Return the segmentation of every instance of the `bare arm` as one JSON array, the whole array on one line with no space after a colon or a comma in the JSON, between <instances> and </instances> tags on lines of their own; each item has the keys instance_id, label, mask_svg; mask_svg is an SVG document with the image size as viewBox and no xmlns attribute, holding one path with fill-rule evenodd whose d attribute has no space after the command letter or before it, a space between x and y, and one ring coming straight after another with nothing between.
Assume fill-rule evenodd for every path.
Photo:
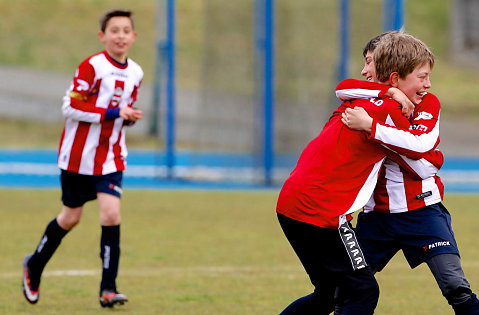
<instances>
[{"instance_id":1,"label":"bare arm","mask_svg":"<svg viewBox=\"0 0 479 315\"><path fill-rule=\"evenodd\" d=\"M137 120L142 118L143 113L141 110L137 109L127 106L120 108L120 117L127 121L136 122Z\"/></svg>"},{"instance_id":2,"label":"bare arm","mask_svg":"<svg viewBox=\"0 0 479 315\"><path fill-rule=\"evenodd\" d=\"M393 87L392 87L388 89L388 91L383 95L390 97L400 104L401 104L402 110L403 115L409 119L411 116L414 110L415 106L403 92L397 88Z\"/></svg>"},{"instance_id":3,"label":"bare arm","mask_svg":"<svg viewBox=\"0 0 479 315\"><path fill-rule=\"evenodd\" d=\"M362 131L367 131L365 132L371 133L373 120L369 115L364 108L360 107L356 107L354 108L347 108L343 114L342 112L342 121L345 125L351 129Z\"/></svg>"}]
</instances>

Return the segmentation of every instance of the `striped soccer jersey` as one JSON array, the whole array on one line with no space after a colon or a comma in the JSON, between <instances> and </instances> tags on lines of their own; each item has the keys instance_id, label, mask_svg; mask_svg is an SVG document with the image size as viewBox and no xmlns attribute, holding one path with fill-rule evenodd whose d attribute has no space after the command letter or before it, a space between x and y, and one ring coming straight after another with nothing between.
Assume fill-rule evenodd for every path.
<instances>
[{"instance_id":1,"label":"striped soccer jersey","mask_svg":"<svg viewBox=\"0 0 479 315\"><path fill-rule=\"evenodd\" d=\"M391 99L360 99L352 101L343 102L333 114L319 135L309 143L303 151L294 169L283 185L277 203L277 212L295 220L326 228L336 229L346 220L351 219L350 213L360 209L366 204L373 192L381 166L389 150L376 141L370 141L366 132L355 131L348 128L341 122L341 115L347 107L361 106L377 121L385 122L407 130L410 123L401 113L400 105ZM387 134L389 130L383 130Z\"/></svg>"},{"instance_id":2,"label":"striped soccer jersey","mask_svg":"<svg viewBox=\"0 0 479 315\"><path fill-rule=\"evenodd\" d=\"M125 106L132 106L136 99L143 76L143 72L140 66L129 58L125 64L119 64L104 51L87 58L81 63L76 71L73 81L63 100L62 112L66 120L60 143L57 165L63 170L86 175L103 175L124 170L126 166L127 149L125 141L124 121L119 115L118 110ZM115 112L113 116L107 114Z\"/></svg>"},{"instance_id":3,"label":"striped soccer jersey","mask_svg":"<svg viewBox=\"0 0 479 315\"><path fill-rule=\"evenodd\" d=\"M444 187L437 173L443 162L443 155L437 149L423 155L424 159L412 160L402 156L386 159L384 166L380 173L377 185L373 195L364 208L364 212L377 211L395 213L410 211L429 205L441 202L444 194ZM440 103L434 95L428 93L415 108L411 121L411 130L415 134L408 134L380 124L373 125L373 131L371 135L372 139L379 139L391 149L395 150L397 143L411 143L410 150L423 152L439 143L439 131ZM340 83L336 90L336 94L341 100L357 98L382 97L390 87L384 84L348 79ZM409 141L412 137L421 138L420 141ZM387 136L381 129L388 129Z\"/></svg>"}]
</instances>

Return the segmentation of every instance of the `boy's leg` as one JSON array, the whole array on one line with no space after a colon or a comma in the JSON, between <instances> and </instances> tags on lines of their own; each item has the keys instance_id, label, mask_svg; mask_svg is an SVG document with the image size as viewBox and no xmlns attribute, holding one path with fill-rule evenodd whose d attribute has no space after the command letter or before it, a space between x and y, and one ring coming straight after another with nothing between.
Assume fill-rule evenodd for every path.
<instances>
[{"instance_id":1,"label":"boy's leg","mask_svg":"<svg viewBox=\"0 0 479 315\"><path fill-rule=\"evenodd\" d=\"M373 274L383 269L395 254L399 251L399 247L395 241L395 233L389 226L388 219L390 215L381 213L373 212L365 213L361 211L358 215L355 233L366 260L371 269ZM335 315L342 314L344 305L344 294L340 288L337 288L335 295L335 308L334 313Z\"/></svg>"},{"instance_id":2,"label":"boy's leg","mask_svg":"<svg viewBox=\"0 0 479 315\"><path fill-rule=\"evenodd\" d=\"M444 296L453 308L456 314L465 314L470 315L475 314L479 314L479 301L474 293L472 293L471 289L462 269L459 256L454 254L441 254L431 258L426 261L438 284Z\"/></svg>"},{"instance_id":3,"label":"boy's leg","mask_svg":"<svg viewBox=\"0 0 479 315\"><path fill-rule=\"evenodd\" d=\"M345 315L362 315L373 314L379 298L379 287L369 267L366 268L349 272L344 274L344 283L341 284L339 288L344 294L344 306L340 314Z\"/></svg>"},{"instance_id":4,"label":"boy's leg","mask_svg":"<svg viewBox=\"0 0 479 315\"><path fill-rule=\"evenodd\" d=\"M117 172L111 174L100 176L96 183L97 197L100 209L100 222L102 226L102 232L100 244L101 248L100 252L100 256L102 260L102 278L100 286L100 303L102 307L111 307L116 304L122 304L128 301L126 296L117 292L116 284L116 280L118 272L120 253L120 225L121 221L120 208L122 189L122 172Z\"/></svg>"},{"instance_id":5,"label":"boy's leg","mask_svg":"<svg viewBox=\"0 0 479 315\"><path fill-rule=\"evenodd\" d=\"M100 207L100 221L102 228L101 240L100 243L101 247L100 256L102 260L102 264L103 268L102 273L102 279L100 287L100 292L104 290L109 290L116 291L116 279L118 271L120 252L120 224L121 220L120 215L120 199L115 196L103 193L98 193L98 199Z\"/></svg>"},{"instance_id":6,"label":"boy's leg","mask_svg":"<svg viewBox=\"0 0 479 315\"><path fill-rule=\"evenodd\" d=\"M23 265L24 271L22 283L23 291L24 295L28 302L33 304L39 301L39 289L42 273L46 265L60 244L62 239L66 235L68 231L61 228L58 223L56 217L48 224L42 237L34 253L25 257Z\"/></svg>"},{"instance_id":7,"label":"boy's leg","mask_svg":"<svg viewBox=\"0 0 479 315\"><path fill-rule=\"evenodd\" d=\"M312 225L293 220L283 215L278 214L278 219L285 235L309 276L311 281L315 288L314 292L298 299L294 301L283 310L280 315L306 314L316 314L323 315L330 314L333 309L334 290L336 285L334 276L322 269L321 255L328 255L321 250L320 244L323 240L318 239L318 234L321 229Z\"/></svg>"},{"instance_id":8,"label":"boy's leg","mask_svg":"<svg viewBox=\"0 0 479 315\"><path fill-rule=\"evenodd\" d=\"M62 212L48 224L38 246L33 254L30 258L27 264L32 274L32 285L38 285L40 281L40 277L45 266L52 256L60 244L63 238L79 221L82 211L82 207L74 208L63 206Z\"/></svg>"},{"instance_id":9,"label":"boy's leg","mask_svg":"<svg viewBox=\"0 0 479 315\"><path fill-rule=\"evenodd\" d=\"M344 307L341 313L343 315L362 315L373 314L379 298L379 287L370 266L367 263L361 247L357 239L354 231L350 224L345 223L341 225L339 230L344 246L341 250L346 250L348 256L351 262L355 262L352 270L347 270L341 274L341 281L338 286L337 290L344 293Z\"/></svg>"},{"instance_id":10,"label":"boy's leg","mask_svg":"<svg viewBox=\"0 0 479 315\"><path fill-rule=\"evenodd\" d=\"M278 213L279 222L286 236L299 258L315 287L314 293L297 300L287 307L282 314L330 314L334 308L334 293L337 286L341 286L345 293L345 300L346 306L344 314L372 314L376 305L379 294L379 289L377 283L368 267L354 271L338 230L325 229L290 219ZM360 304L366 305L364 312L359 312Z\"/></svg>"},{"instance_id":11,"label":"boy's leg","mask_svg":"<svg viewBox=\"0 0 479 315\"><path fill-rule=\"evenodd\" d=\"M23 290L25 296L30 303L36 303L38 300L38 292L42 273L46 265L53 255L56 250L59 246L64 236L79 222L82 211L82 207L74 208L63 206L62 211L59 215L48 224L38 246L37 247L34 253L25 257L24 265Z\"/></svg>"}]
</instances>

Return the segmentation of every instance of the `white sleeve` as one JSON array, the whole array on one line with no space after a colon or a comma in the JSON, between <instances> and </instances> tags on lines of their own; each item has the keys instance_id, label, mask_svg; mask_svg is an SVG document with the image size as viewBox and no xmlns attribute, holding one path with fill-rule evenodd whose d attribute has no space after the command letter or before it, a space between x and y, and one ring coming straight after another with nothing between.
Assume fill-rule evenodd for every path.
<instances>
[{"instance_id":1,"label":"white sleeve","mask_svg":"<svg viewBox=\"0 0 479 315\"><path fill-rule=\"evenodd\" d=\"M438 169L438 168L424 158L418 160L414 160L402 155L399 155L420 178L425 179L435 176L439 170Z\"/></svg>"},{"instance_id":2,"label":"white sleeve","mask_svg":"<svg viewBox=\"0 0 479 315\"><path fill-rule=\"evenodd\" d=\"M336 97L341 100L344 101L344 100L359 99L375 98L379 97L381 90L375 90L365 89L356 88L352 89L345 89L337 90L336 93Z\"/></svg>"},{"instance_id":3,"label":"white sleeve","mask_svg":"<svg viewBox=\"0 0 479 315\"><path fill-rule=\"evenodd\" d=\"M102 115L97 112L92 112L84 111L76 109L71 106L71 100L70 93L73 88L73 83L67 91L66 94L63 98L62 113L65 118L69 118L73 120L86 122L93 123L100 123Z\"/></svg>"},{"instance_id":4,"label":"white sleeve","mask_svg":"<svg viewBox=\"0 0 479 315\"><path fill-rule=\"evenodd\" d=\"M416 135L404 130L398 129L397 128L379 123L376 123L376 129L373 138L386 145L391 145L395 147L415 152L422 153L429 151L437 145L439 137L439 119L438 121L430 132L419 135Z\"/></svg>"}]
</instances>

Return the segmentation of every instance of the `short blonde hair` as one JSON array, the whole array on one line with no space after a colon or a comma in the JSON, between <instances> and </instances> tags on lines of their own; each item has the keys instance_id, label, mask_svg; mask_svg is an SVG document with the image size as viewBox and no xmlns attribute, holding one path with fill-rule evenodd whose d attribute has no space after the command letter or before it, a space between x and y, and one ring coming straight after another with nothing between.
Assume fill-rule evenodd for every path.
<instances>
[{"instance_id":1,"label":"short blonde hair","mask_svg":"<svg viewBox=\"0 0 479 315\"><path fill-rule=\"evenodd\" d=\"M374 52L374 61L376 69L376 73L377 79L381 82L387 82L392 72L397 72L400 78L404 79L409 74L413 72L416 67L429 63L432 69L434 62L434 55L427 46L427 45L418 39L408 34L400 32L393 32L384 35L380 40Z\"/></svg>"}]
</instances>

